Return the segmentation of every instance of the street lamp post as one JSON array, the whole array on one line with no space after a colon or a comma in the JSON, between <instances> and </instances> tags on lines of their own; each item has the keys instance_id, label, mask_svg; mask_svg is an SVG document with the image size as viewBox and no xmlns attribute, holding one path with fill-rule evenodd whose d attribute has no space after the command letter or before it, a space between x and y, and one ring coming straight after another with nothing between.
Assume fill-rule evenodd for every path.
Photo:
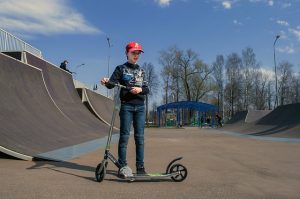
<instances>
[{"instance_id":1,"label":"street lamp post","mask_svg":"<svg viewBox=\"0 0 300 199\"><path fill-rule=\"evenodd\" d=\"M108 67L107 65L108 69L107 72L107 76L109 79L110 71L110 50L111 46L110 39L108 36L106 37L108 44ZM109 97L109 91L107 88L107 97Z\"/></svg>"},{"instance_id":2,"label":"street lamp post","mask_svg":"<svg viewBox=\"0 0 300 199\"><path fill-rule=\"evenodd\" d=\"M79 65L78 64L75 68L75 71L73 72L76 76L77 74L77 69L82 66L86 64L83 63Z\"/></svg>"},{"instance_id":3,"label":"street lamp post","mask_svg":"<svg viewBox=\"0 0 300 199\"><path fill-rule=\"evenodd\" d=\"M76 66L76 70L77 69L82 66L86 64L83 63L81 64Z\"/></svg>"},{"instance_id":4,"label":"street lamp post","mask_svg":"<svg viewBox=\"0 0 300 199\"><path fill-rule=\"evenodd\" d=\"M274 55L274 61L275 77L275 102L274 107L275 109L278 105L278 92L277 77L277 73L276 58L275 49L275 45L277 41L280 37L280 35L276 35L276 37L273 45Z\"/></svg>"}]
</instances>

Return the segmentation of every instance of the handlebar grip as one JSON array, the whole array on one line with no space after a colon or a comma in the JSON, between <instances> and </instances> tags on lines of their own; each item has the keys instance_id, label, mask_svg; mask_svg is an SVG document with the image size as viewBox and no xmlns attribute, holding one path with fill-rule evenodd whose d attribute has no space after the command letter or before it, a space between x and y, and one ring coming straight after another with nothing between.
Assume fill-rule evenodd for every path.
<instances>
[{"instance_id":1,"label":"handlebar grip","mask_svg":"<svg viewBox=\"0 0 300 199\"><path fill-rule=\"evenodd\" d=\"M106 83L112 85L113 85L113 86L121 88L129 89L131 88L127 88L129 87L123 85L119 83L115 83L110 81Z\"/></svg>"}]
</instances>

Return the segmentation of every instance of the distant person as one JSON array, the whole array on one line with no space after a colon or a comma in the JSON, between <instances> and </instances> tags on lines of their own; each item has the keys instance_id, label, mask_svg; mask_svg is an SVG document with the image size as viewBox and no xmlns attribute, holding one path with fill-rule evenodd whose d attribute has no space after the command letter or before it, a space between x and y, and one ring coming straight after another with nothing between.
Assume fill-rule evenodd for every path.
<instances>
[{"instance_id":1,"label":"distant person","mask_svg":"<svg viewBox=\"0 0 300 199\"><path fill-rule=\"evenodd\" d=\"M75 75L76 73L71 71L67 68L67 64L70 63L66 60L65 60L61 63L60 68L72 74L74 73Z\"/></svg>"},{"instance_id":2,"label":"distant person","mask_svg":"<svg viewBox=\"0 0 300 199\"><path fill-rule=\"evenodd\" d=\"M222 127L223 126L222 123L222 118L218 112L216 115L217 123L218 121L218 126Z\"/></svg>"},{"instance_id":3,"label":"distant person","mask_svg":"<svg viewBox=\"0 0 300 199\"><path fill-rule=\"evenodd\" d=\"M207 117L206 120L207 125L210 126L211 118L209 117Z\"/></svg>"},{"instance_id":4,"label":"distant person","mask_svg":"<svg viewBox=\"0 0 300 199\"><path fill-rule=\"evenodd\" d=\"M121 177L125 175L128 169L126 156L128 140L129 140L131 124L133 123L134 131L134 135L136 150L136 174L146 174L144 166L144 135L145 113L145 104L144 106L145 96L149 93L149 89L145 82L146 77L145 72L137 63L143 50L141 45L136 42L129 42L125 48L125 52L127 59L125 63L120 65L116 67L113 73L110 78L105 77L101 80L101 84L106 86L109 89L111 89L115 86L109 82L117 84L118 83L129 88L121 88L119 96L121 102L121 106L119 114L120 118L120 134L118 146L118 162L121 168L119 170L119 174Z\"/></svg>"}]
</instances>

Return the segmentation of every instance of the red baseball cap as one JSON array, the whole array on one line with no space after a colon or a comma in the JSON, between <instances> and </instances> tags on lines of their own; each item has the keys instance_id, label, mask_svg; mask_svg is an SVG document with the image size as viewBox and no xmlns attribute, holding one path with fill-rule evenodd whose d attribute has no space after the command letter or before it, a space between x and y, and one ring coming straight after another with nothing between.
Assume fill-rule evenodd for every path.
<instances>
[{"instance_id":1,"label":"red baseball cap","mask_svg":"<svg viewBox=\"0 0 300 199\"><path fill-rule=\"evenodd\" d=\"M141 45L139 43L135 42L129 42L126 46L126 52L139 51L144 52Z\"/></svg>"}]
</instances>

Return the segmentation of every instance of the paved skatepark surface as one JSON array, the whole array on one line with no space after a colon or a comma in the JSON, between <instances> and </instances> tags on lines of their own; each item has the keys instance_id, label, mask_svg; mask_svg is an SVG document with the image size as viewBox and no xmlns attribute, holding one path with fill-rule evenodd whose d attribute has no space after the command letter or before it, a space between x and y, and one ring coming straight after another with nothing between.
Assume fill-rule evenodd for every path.
<instances>
[{"instance_id":1,"label":"paved skatepark surface","mask_svg":"<svg viewBox=\"0 0 300 199\"><path fill-rule=\"evenodd\" d=\"M0 198L10 199L21 198L106 198L114 199L121 198L142 198L146 199L171 198L216 198L241 199L270 198L274 199L291 198L300 198L300 143L264 141L225 135L220 131L212 129L186 128L178 129L151 128L145 130L145 165L147 171L155 172L164 171L169 161L179 156L184 156L180 162L188 168L188 176L186 180L179 183L167 180L152 182L135 182L129 183L116 177L116 169L110 161L108 168L108 173L103 182L99 183L94 180L94 170L97 164L102 160L104 152L103 148L66 162L28 161L0 158ZM134 143L132 136L129 143L128 154L129 165L134 169L135 160ZM116 147L115 143L112 147L112 153L116 154Z\"/></svg>"}]
</instances>

